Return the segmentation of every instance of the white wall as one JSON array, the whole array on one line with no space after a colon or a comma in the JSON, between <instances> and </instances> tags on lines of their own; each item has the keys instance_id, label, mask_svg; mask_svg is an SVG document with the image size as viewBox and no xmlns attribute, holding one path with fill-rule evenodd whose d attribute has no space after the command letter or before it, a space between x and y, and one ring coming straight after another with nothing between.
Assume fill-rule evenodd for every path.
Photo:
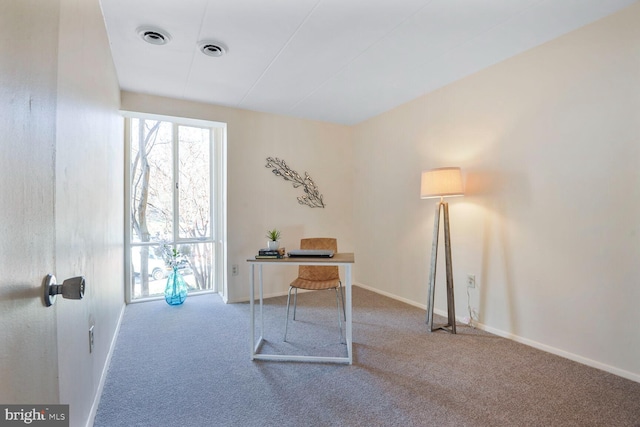
<instances>
[{"instance_id":1,"label":"white wall","mask_svg":"<svg viewBox=\"0 0 640 427\"><path fill-rule=\"evenodd\" d=\"M56 238L56 273L59 280L80 275L85 275L87 290L82 302L60 299L56 302L58 326L58 358L60 401L70 404L72 425L85 425L86 420L94 416L92 409L122 308L124 304L123 276L123 144L123 120L119 113L120 92L100 7L97 1L61 0L58 72L56 160L56 203L55 216ZM89 354L88 330L94 324L95 350Z\"/></svg>"},{"instance_id":2,"label":"white wall","mask_svg":"<svg viewBox=\"0 0 640 427\"><path fill-rule=\"evenodd\" d=\"M475 274L479 287L471 293L471 304L486 328L640 382L640 337L635 316L640 295L640 49L640 4L450 85L361 124L354 128L355 206L356 277L362 283L424 307L425 303L435 200L419 200L420 170L445 166L462 166L466 180L467 196L450 200L456 308L458 317L467 316L466 273ZM445 311L444 266L440 263L435 307ZM394 251L370 250L390 246Z\"/></svg>"},{"instance_id":3,"label":"white wall","mask_svg":"<svg viewBox=\"0 0 640 427\"><path fill-rule=\"evenodd\" d=\"M67 0L49 1L22 0L0 3L0 126L2 133L0 167L2 171L0 235L0 402L21 404L70 403L71 426L82 426L91 421L91 411L123 304L122 202L123 188L122 120L118 113L119 91L98 2ZM47 273L54 273L60 282L66 278L82 274L87 278L87 290L83 301L72 301L58 298L55 306L44 307L42 281ZM88 326L95 323L95 352L89 355Z\"/></svg>"},{"instance_id":4,"label":"white wall","mask_svg":"<svg viewBox=\"0 0 640 427\"><path fill-rule=\"evenodd\" d=\"M266 231L275 227L282 230L281 245L288 249L297 248L302 237L337 237L340 251L353 251L352 212L353 191L351 129L345 126L178 100L132 93L122 92L122 110L227 122L228 240L228 299L232 302L248 299L249 269L245 260L253 257L259 249L266 246ZM312 208L298 204L296 197L305 194L264 167L268 156L283 158L291 168L301 173L308 172L317 185L324 199L327 208ZM265 276L265 295L277 295L285 293L297 273L295 269L285 267L271 270ZM233 264L239 265L239 276L232 276L230 270Z\"/></svg>"}]
</instances>

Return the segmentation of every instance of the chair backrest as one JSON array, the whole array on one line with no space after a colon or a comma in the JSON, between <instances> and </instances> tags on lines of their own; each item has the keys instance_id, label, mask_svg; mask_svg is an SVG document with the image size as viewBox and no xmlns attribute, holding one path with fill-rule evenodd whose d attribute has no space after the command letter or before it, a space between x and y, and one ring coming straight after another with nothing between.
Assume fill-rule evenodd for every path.
<instances>
[{"instance_id":1,"label":"chair backrest","mask_svg":"<svg viewBox=\"0 0 640 427\"><path fill-rule=\"evenodd\" d=\"M336 266L299 266L299 278L310 280L332 280L339 279L339 268ZM333 238L303 238L300 242L300 249L321 249L332 250L337 253L337 239Z\"/></svg>"}]
</instances>

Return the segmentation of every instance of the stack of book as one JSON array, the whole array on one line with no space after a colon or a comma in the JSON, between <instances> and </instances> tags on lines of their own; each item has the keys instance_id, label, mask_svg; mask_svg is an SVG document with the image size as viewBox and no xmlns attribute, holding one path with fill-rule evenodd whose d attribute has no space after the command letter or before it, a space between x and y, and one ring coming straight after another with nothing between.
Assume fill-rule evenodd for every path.
<instances>
[{"instance_id":1,"label":"stack of book","mask_svg":"<svg viewBox=\"0 0 640 427\"><path fill-rule=\"evenodd\" d=\"M258 255L255 256L256 259L275 259L284 258L286 253L285 248L281 248L273 250L268 249L264 248L266 249L259 249Z\"/></svg>"}]
</instances>

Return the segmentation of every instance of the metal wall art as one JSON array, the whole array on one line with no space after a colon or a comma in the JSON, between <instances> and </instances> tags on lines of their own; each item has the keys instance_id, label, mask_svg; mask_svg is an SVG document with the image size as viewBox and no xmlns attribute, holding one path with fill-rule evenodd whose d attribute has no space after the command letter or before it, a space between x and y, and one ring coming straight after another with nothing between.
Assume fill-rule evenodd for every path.
<instances>
[{"instance_id":1,"label":"metal wall art","mask_svg":"<svg viewBox=\"0 0 640 427\"><path fill-rule=\"evenodd\" d=\"M291 181L294 188L303 187L305 194L297 198L299 204L306 205L313 208L324 208L323 196L319 192L317 187L312 179L306 171L304 179L295 171L289 168L284 160L277 158L267 157L266 162L267 160L266 168L271 168L274 175L282 177L286 181Z\"/></svg>"}]
</instances>

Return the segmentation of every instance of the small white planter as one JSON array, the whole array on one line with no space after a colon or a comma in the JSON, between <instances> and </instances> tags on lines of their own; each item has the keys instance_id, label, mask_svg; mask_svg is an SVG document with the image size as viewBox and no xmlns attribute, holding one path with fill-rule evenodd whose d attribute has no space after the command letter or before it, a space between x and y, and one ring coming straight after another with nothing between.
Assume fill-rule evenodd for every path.
<instances>
[{"instance_id":1,"label":"small white planter","mask_svg":"<svg viewBox=\"0 0 640 427\"><path fill-rule=\"evenodd\" d=\"M268 249L271 250L277 250L279 247L279 241L275 241L269 240L267 242Z\"/></svg>"}]
</instances>

